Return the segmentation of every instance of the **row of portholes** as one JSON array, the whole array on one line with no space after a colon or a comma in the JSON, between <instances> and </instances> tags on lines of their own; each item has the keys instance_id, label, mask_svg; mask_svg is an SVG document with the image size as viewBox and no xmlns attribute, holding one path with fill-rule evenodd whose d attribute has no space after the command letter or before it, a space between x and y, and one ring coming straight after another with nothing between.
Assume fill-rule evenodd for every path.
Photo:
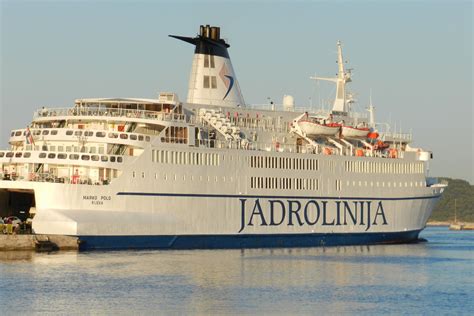
<instances>
[{"instance_id":1,"label":"row of portholes","mask_svg":"<svg viewBox=\"0 0 474 316\"><path fill-rule=\"evenodd\" d=\"M133 134L119 133L112 132L108 133L101 131L95 133L95 137L105 137L106 135L110 138L130 139L131 140L145 141L149 142L151 140L150 136L146 136ZM72 136L72 135L80 137L81 136L90 137L94 136L94 132L90 131L80 131L67 130L66 133L67 136ZM50 135L57 135L59 131L55 130L33 130L32 133L34 136L45 135L43 136ZM26 131L17 131L11 133L11 137L17 136L26 135Z\"/></svg>"},{"instance_id":2,"label":"row of portholes","mask_svg":"<svg viewBox=\"0 0 474 316\"><path fill-rule=\"evenodd\" d=\"M385 181L379 182L380 181L375 182L371 181L370 182L366 181L347 181L345 186L350 186L359 187L363 186L368 187L368 186L373 187L388 187L388 188L392 187L392 182L383 182ZM407 188L408 187L414 187L412 186L419 187L417 186L422 187L426 185L427 184L423 181L412 181L408 182L393 182L393 187L395 188L397 187L402 188L403 186Z\"/></svg>"},{"instance_id":3,"label":"row of portholes","mask_svg":"<svg viewBox=\"0 0 474 316\"><path fill-rule=\"evenodd\" d=\"M81 154L82 155L76 154L69 154L69 158L71 160L79 160L89 161L114 162L123 163L123 157L119 156L91 155ZM9 158L31 158L31 152L10 152L4 153L6 152L0 152L0 158L6 157ZM48 153L42 152L39 154L39 158L43 159L47 158L48 159L68 159L68 154L62 153Z\"/></svg>"}]
</instances>

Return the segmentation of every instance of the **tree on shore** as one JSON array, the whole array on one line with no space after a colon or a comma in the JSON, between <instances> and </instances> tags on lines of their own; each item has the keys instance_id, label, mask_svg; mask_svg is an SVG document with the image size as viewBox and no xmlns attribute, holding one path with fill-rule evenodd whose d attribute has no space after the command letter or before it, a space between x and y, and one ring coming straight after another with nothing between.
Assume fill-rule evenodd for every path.
<instances>
[{"instance_id":1,"label":"tree on shore","mask_svg":"<svg viewBox=\"0 0 474 316\"><path fill-rule=\"evenodd\" d=\"M474 222L474 186L465 180L446 178L440 178L440 181L444 180L448 182L448 186L444 192L441 198L433 212L430 218L431 221L454 221L455 209L456 207L457 219L460 222Z\"/></svg>"}]
</instances>

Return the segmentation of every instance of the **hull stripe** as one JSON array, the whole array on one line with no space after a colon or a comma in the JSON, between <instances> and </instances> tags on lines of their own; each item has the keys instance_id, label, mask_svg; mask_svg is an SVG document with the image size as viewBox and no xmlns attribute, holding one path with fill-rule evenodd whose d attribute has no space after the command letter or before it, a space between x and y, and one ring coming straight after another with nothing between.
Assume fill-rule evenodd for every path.
<instances>
[{"instance_id":1,"label":"hull stripe","mask_svg":"<svg viewBox=\"0 0 474 316\"><path fill-rule=\"evenodd\" d=\"M303 247L343 246L360 245L369 245L393 243L402 243L413 242L417 240L420 230L412 231L376 233L338 233L320 234L316 233L304 234L253 234L231 235L201 235L137 236L79 236L80 243L79 250L110 249L230 249L253 248L270 248Z\"/></svg>"},{"instance_id":2,"label":"hull stripe","mask_svg":"<svg viewBox=\"0 0 474 316\"><path fill-rule=\"evenodd\" d=\"M253 198L257 199L261 198L274 199L314 199L337 200L406 200L412 200L435 199L439 198L441 194L426 196L402 197L389 198L385 197L344 197L312 196L287 196L283 195L279 196L273 195L246 195L224 194L196 194L188 193L190 194L182 193L161 193L139 192L118 192L117 195L122 196L133 196L156 197L189 197L194 198L198 197L205 198Z\"/></svg>"}]
</instances>

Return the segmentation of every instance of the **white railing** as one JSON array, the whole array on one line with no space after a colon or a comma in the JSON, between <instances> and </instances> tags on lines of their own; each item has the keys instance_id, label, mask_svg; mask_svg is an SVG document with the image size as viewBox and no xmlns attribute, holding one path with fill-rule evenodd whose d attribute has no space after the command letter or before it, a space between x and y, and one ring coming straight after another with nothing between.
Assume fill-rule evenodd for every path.
<instances>
[{"instance_id":1,"label":"white railing","mask_svg":"<svg viewBox=\"0 0 474 316\"><path fill-rule=\"evenodd\" d=\"M74 107L76 108L45 108L35 111L33 118L36 119L66 116L83 116L106 117L122 117L131 118L148 119L170 121L176 121L181 122L186 121L186 116L182 114L141 110L117 109L97 109Z\"/></svg>"}]
</instances>

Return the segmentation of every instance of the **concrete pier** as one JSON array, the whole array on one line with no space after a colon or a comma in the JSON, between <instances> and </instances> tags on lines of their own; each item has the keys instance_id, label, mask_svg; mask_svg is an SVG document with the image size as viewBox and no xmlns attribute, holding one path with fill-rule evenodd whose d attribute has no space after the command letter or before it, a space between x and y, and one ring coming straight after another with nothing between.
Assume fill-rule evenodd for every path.
<instances>
[{"instance_id":1,"label":"concrete pier","mask_svg":"<svg viewBox=\"0 0 474 316\"><path fill-rule=\"evenodd\" d=\"M47 242L54 247L55 250L78 250L78 238L76 237L56 235L45 235L23 234L16 234L14 235L0 235L0 251L21 250L37 250L37 243Z\"/></svg>"}]
</instances>

